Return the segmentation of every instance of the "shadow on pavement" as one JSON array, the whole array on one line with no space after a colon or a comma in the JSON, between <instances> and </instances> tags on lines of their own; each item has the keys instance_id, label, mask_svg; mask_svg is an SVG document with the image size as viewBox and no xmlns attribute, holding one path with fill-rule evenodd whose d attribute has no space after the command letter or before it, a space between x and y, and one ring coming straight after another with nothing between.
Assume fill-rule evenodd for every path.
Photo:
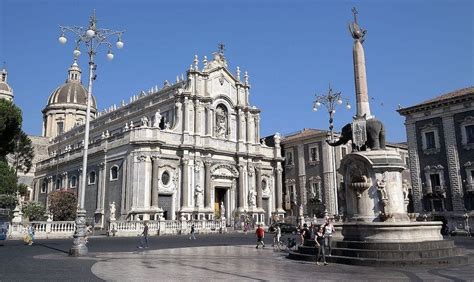
<instances>
[{"instance_id":1,"label":"shadow on pavement","mask_svg":"<svg viewBox=\"0 0 474 282\"><path fill-rule=\"evenodd\" d=\"M67 251L60 249L50 246L49 246L45 244L39 243L35 243L34 245L43 247L49 249L53 250L67 254L70 252L68 251Z\"/></svg>"}]
</instances>

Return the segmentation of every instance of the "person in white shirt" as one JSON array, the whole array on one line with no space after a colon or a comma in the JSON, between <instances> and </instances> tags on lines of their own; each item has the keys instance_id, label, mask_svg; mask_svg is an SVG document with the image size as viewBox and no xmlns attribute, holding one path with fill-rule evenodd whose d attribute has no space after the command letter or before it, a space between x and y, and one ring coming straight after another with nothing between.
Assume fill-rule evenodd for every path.
<instances>
[{"instance_id":1,"label":"person in white shirt","mask_svg":"<svg viewBox=\"0 0 474 282\"><path fill-rule=\"evenodd\" d=\"M335 230L333 223L332 225L332 220L328 218L326 218L326 222L324 225L324 230L325 246L329 247L328 248L328 256L331 256L332 246L332 235Z\"/></svg>"}]
</instances>

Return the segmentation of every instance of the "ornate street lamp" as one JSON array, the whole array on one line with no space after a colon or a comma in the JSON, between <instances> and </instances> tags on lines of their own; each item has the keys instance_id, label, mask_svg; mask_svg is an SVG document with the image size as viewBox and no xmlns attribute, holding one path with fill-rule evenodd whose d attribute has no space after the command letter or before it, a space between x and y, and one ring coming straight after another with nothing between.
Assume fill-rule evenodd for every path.
<instances>
[{"instance_id":1,"label":"ornate street lamp","mask_svg":"<svg viewBox=\"0 0 474 282\"><path fill-rule=\"evenodd\" d=\"M93 14L90 18L88 27L76 27L60 26L61 34L58 40L61 44L66 44L67 40L65 33L69 32L73 33L75 37L75 49L73 53L76 57L81 54L80 47L84 46L89 56L89 73L88 92L86 116L85 126L84 143L83 163L82 170L82 179L79 191L79 200L76 221L76 227L73 244L69 252L70 256L82 256L87 255L88 251L85 240L86 232L86 212L84 208L84 201L87 173L87 164L89 137L90 113L92 94L92 84L96 77L94 73L96 66L94 62L94 58L99 47L105 44L108 48L107 59L111 61L114 57L112 50L112 44L107 40L112 36L117 36L116 48L121 49L124 45L122 39L123 31L116 31L108 29L103 29L97 28L97 21L94 10Z\"/></svg>"},{"instance_id":2,"label":"ornate street lamp","mask_svg":"<svg viewBox=\"0 0 474 282\"><path fill-rule=\"evenodd\" d=\"M329 114L329 125L330 133L328 141L334 142L334 135L333 131L334 125L334 115L336 111L336 107L343 104L343 97L340 92L334 92L329 84L329 89L327 94L323 95L316 95L316 99L313 103L313 111L317 111L322 106L326 107ZM333 148L332 153L332 164L334 188L335 212L335 214L338 214L337 182L336 169L336 158L335 151ZM346 103L345 107L347 110L351 110L351 106L346 98Z\"/></svg>"}]
</instances>

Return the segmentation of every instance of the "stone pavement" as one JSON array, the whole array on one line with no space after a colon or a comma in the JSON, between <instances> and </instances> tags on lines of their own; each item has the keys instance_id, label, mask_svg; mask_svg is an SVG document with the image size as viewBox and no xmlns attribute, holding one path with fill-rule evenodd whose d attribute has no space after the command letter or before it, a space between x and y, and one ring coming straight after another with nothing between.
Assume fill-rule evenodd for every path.
<instances>
[{"instance_id":1,"label":"stone pavement","mask_svg":"<svg viewBox=\"0 0 474 282\"><path fill-rule=\"evenodd\" d=\"M427 281L470 280L474 279L474 261L472 261L473 250L467 250L471 259L468 265L455 266L439 265L424 267L379 268L332 264L325 266L318 266L313 263L287 260L284 253L275 251L269 245L264 249L255 249L255 245L242 245L240 246L215 246L136 251L132 252L103 252L91 253L89 258L79 258L86 260L95 260L91 270L94 275L101 279L109 281L210 281L285 281L348 280L357 281L368 280L419 281L423 280ZM62 260L75 260L62 254L46 254L36 256L35 259Z\"/></svg>"}]
</instances>

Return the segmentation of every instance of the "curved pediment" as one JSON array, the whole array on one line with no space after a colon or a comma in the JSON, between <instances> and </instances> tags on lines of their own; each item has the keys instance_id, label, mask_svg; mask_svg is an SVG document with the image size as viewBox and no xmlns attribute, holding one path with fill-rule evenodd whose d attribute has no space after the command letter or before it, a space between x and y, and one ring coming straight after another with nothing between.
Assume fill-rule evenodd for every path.
<instances>
[{"instance_id":1,"label":"curved pediment","mask_svg":"<svg viewBox=\"0 0 474 282\"><path fill-rule=\"evenodd\" d=\"M217 178L235 178L239 177L239 173L236 168L232 165L228 164L217 164L211 167L211 173L212 177Z\"/></svg>"}]
</instances>

